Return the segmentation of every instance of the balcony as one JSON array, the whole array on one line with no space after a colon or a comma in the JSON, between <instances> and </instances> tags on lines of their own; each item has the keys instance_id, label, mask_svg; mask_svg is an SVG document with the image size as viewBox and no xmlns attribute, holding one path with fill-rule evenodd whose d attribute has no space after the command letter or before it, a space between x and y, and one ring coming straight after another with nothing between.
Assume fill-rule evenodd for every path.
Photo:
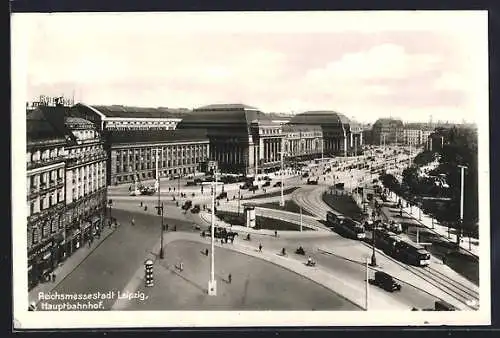
<instances>
[{"instance_id":1,"label":"balcony","mask_svg":"<svg viewBox=\"0 0 500 338\"><path fill-rule=\"evenodd\" d=\"M27 170L30 170L46 166L60 162L64 161L64 157L53 157L55 158L42 159L40 160L27 162Z\"/></svg>"},{"instance_id":2,"label":"balcony","mask_svg":"<svg viewBox=\"0 0 500 338\"><path fill-rule=\"evenodd\" d=\"M28 193L28 198L31 199L36 198L34 197L38 196L40 191L38 187L31 187L31 188Z\"/></svg>"}]
</instances>

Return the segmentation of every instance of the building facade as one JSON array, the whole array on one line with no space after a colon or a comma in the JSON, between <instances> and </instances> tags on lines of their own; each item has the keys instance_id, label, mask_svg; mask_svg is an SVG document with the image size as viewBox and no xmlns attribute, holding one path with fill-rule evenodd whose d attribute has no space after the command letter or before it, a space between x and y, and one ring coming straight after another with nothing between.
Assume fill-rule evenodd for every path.
<instances>
[{"instance_id":1,"label":"building facade","mask_svg":"<svg viewBox=\"0 0 500 338\"><path fill-rule=\"evenodd\" d=\"M104 150L104 144L101 136L95 125L90 121L76 117L66 117L65 125L73 140L67 147L66 170L66 202L65 221L66 225L65 244L65 252L70 255L81 247L85 242L89 241L102 229L106 215L107 195L106 166L107 156Z\"/></svg>"},{"instance_id":2,"label":"building facade","mask_svg":"<svg viewBox=\"0 0 500 338\"><path fill-rule=\"evenodd\" d=\"M210 146L209 159L217 162L221 171L231 173L238 173L250 175L263 170L269 170L273 167L277 167L280 159L282 131L280 122L275 122L256 108L242 104L216 104L198 108L184 118L178 126L179 130L186 129L205 130Z\"/></svg>"},{"instance_id":3,"label":"building facade","mask_svg":"<svg viewBox=\"0 0 500 338\"><path fill-rule=\"evenodd\" d=\"M85 240L90 240L92 235L91 223L95 230L102 226L106 204L106 178L105 171L106 155L103 150L103 143L93 123L79 118L68 117L69 108L61 105L51 106L40 105L27 113L27 197L28 279L30 288L43 280L56 266L79 248Z\"/></svg>"},{"instance_id":4,"label":"building facade","mask_svg":"<svg viewBox=\"0 0 500 338\"><path fill-rule=\"evenodd\" d=\"M400 119L385 118L381 118L374 123L372 127L372 140L373 144L378 145L400 144L404 142L404 128L403 123Z\"/></svg>"},{"instance_id":5,"label":"building facade","mask_svg":"<svg viewBox=\"0 0 500 338\"><path fill-rule=\"evenodd\" d=\"M53 125L49 118L50 114L61 108L49 107L39 107L27 112L27 146L26 150L27 180L27 240L28 262L28 280L30 288L37 284L45 273L52 270L64 257L63 249L65 224L63 219L65 204L65 159L67 142L66 135Z\"/></svg>"},{"instance_id":6,"label":"building facade","mask_svg":"<svg viewBox=\"0 0 500 338\"><path fill-rule=\"evenodd\" d=\"M203 132L186 130L152 130L148 131L137 130L133 131L112 131L107 135L110 143L110 184L114 185L118 184L144 180L151 180L156 178L156 153L158 150L159 158L158 165L160 177L167 177L180 176L194 173L200 170L201 163L208 161L209 151L209 142Z\"/></svg>"},{"instance_id":7,"label":"building facade","mask_svg":"<svg viewBox=\"0 0 500 338\"><path fill-rule=\"evenodd\" d=\"M308 111L303 113L295 115L289 122L290 125L315 125L320 126L322 130L323 146L323 153L327 156L345 156L361 152L363 142L363 134L361 126L357 123L350 120L342 114L332 111Z\"/></svg>"},{"instance_id":8,"label":"building facade","mask_svg":"<svg viewBox=\"0 0 500 338\"><path fill-rule=\"evenodd\" d=\"M294 125L288 124L283 126L284 140L284 151L287 157L292 158L299 158L303 157L305 158L313 156L317 157L322 155L323 149L323 133L320 125Z\"/></svg>"},{"instance_id":9,"label":"building facade","mask_svg":"<svg viewBox=\"0 0 500 338\"><path fill-rule=\"evenodd\" d=\"M175 130L182 117L190 111L186 109L152 108L135 107L116 105L107 106L97 105L89 105L78 103L70 110L70 116L75 117L79 117L92 122L97 127L97 131L100 132L104 142L104 149L109 159L112 159L112 154L113 144L116 140L116 135L123 135L131 131L135 136L139 132L147 133L152 132L171 131ZM120 182L128 182L131 180L124 178L125 174L116 174L116 166L112 167L112 161L107 161L106 174L106 181L110 184L116 184ZM126 136L123 141L127 143ZM113 134L115 138L112 141ZM146 139L140 138L144 141Z\"/></svg>"},{"instance_id":10,"label":"building facade","mask_svg":"<svg viewBox=\"0 0 500 338\"><path fill-rule=\"evenodd\" d=\"M429 135L433 133L434 129L431 124L425 123L408 123L404 125L403 135L404 143L408 145L421 146L426 145Z\"/></svg>"}]
</instances>

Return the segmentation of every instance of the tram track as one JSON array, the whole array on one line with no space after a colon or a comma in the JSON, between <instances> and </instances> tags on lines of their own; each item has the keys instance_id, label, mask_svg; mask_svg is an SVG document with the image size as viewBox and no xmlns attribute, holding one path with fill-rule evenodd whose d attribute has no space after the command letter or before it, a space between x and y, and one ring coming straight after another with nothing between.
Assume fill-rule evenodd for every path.
<instances>
[{"instance_id":1,"label":"tram track","mask_svg":"<svg viewBox=\"0 0 500 338\"><path fill-rule=\"evenodd\" d=\"M454 280L450 277L442 273L431 267L414 267L401 262L378 249L376 251L390 261L398 265L454 299L472 310L477 310L479 307L479 294L477 291ZM317 199L324 191L322 190L318 192L319 189L314 192L316 197L313 202L305 196L304 191L299 189L294 193L293 198L296 202L317 217L326 213L327 210L333 210L325 204L323 209L319 206L325 203L317 204ZM372 248L370 244L364 242L360 242L366 246ZM334 210L335 213L340 214L339 212Z\"/></svg>"}]
</instances>

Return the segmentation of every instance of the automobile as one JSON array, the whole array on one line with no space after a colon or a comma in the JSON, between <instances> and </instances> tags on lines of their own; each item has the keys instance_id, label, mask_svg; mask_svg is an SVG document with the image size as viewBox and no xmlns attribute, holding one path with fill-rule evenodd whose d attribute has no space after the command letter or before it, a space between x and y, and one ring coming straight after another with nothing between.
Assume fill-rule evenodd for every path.
<instances>
[{"instance_id":1,"label":"automobile","mask_svg":"<svg viewBox=\"0 0 500 338\"><path fill-rule=\"evenodd\" d=\"M216 199L220 199L227 198L227 192L223 191L225 192L222 192L218 195Z\"/></svg>"},{"instance_id":2,"label":"automobile","mask_svg":"<svg viewBox=\"0 0 500 338\"><path fill-rule=\"evenodd\" d=\"M271 185L271 182L270 181L267 181L261 186L266 187L267 187Z\"/></svg>"},{"instance_id":3,"label":"automobile","mask_svg":"<svg viewBox=\"0 0 500 338\"><path fill-rule=\"evenodd\" d=\"M306 178L310 176L309 175L306 171L306 173L302 174L302 178Z\"/></svg>"},{"instance_id":4,"label":"automobile","mask_svg":"<svg viewBox=\"0 0 500 338\"><path fill-rule=\"evenodd\" d=\"M247 189L250 191L254 191L258 190L258 186L254 185L252 185Z\"/></svg>"},{"instance_id":5,"label":"automobile","mask_svg":"<svg viewBox=\"0 0 500 338\"><path fill-rule=\"evenodd\" d=\"M188 210L190 209L192 205L192 201L191 200L187 200L182 207L183 210Z\"/></svg>"},{"instance_id":6,"label":"automobile","mask_svg":"<svg viewBox=\"0 0 500 338\"><path fill-rule=\"evenodd\" d=\"M262 178L266 181L271 181L271 178L269 176L265 176Z\"/></svg>"},{"instance_id":7,"label":"automobile","mask_svg":"<svg viewBox=\"0 0 500 338\"><path fill-rule=\"evenodd\" d=\"M307 182L308 185L317 185L318 183L318 179L314 180L312 179L308 179Z\"/></svg>"},{"instance_id":8,"label":"automobile","mask_svg":"<svg viewBox=\"0 0 500 338\"><path fill-rule=\"evenodd\" d=\"M403 226L399 223L398 223L391 221L387 226L386 228L390 231L394 233L399 234L403 232L402 227Z\"/></svg>"},{"instance_id":9,"label":"automobile","mask_svg":"<svg viewBox=\"0 0 500 338\"><path fill-rule=\"evenodd\" d=\"M196 186L197 184L194 180L192 181L188 181L186 182L186 186Z\"/></svg>"},{"instance_id":10,"label":"automobile","mask_svg":"<svg viewBox=\"0 0 500 338\"><path fill-rule=\"evenodd\" d=\"M191 209L191 213L196 214L200 212L200 206L201 205L197 204Z\"/></svg>"},{"instance_id":11,"label":"automobile","mask_svg":"<svg viewBox=\"0 0 500 338\"><path fill-rule=\"evenodd\" d=\"M281 182L279 181L277 182L272 186L275 187L281 187Z\"/></svg>"},{"instance_id":12,"label":"automobile","mask_svg":"<svg viewBox=\"0 0 500 338\"><path fill-rule=\"evenodd\" d=\"M400 291L401 289L401 284L397 283L393 278L392 276L384 272L380 271L376 271L375 274L374 279L370 279L369 282L371 284L379 287L389 292Z\"/></svg>"}]
</instances>

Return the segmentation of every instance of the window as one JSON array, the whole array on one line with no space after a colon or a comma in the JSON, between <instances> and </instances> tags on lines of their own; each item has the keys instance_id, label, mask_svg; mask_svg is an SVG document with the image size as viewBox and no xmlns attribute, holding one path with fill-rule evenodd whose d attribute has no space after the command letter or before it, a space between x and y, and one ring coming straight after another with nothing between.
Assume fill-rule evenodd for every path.
<instances>
[{"instance_id":1,"label":"window","mask_svg":"<svg viewBox=\"0 0 500 338\"><path fill-rule=\"evenodd\" d=\"M37 228L33 228L32 231L32 243L35 244L38 242L38 230Z\"/></svg>"}]
</instances>

